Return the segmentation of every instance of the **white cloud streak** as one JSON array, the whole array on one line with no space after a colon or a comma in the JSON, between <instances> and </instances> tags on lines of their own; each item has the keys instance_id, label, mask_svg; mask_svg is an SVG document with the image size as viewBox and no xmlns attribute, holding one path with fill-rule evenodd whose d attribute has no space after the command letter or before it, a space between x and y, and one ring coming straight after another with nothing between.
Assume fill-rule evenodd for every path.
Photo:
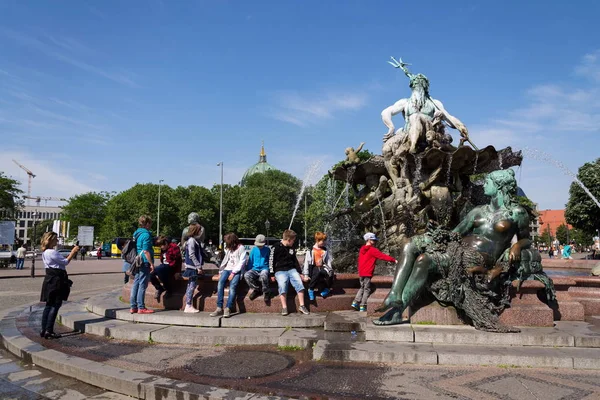
<instances>
[{"instance_id":1,"label":"white cloud streak","mask_svg":"<svg viewBox=\"0 0 600 400\"><path fill-rule=\"evenodd\" d=\"M365 106L367 101L367 96L363 93L339 92L330 92L311 95L301 95L296 92L280 92L275 97L277 105L270 116L278 120L296 125L301 127L317 123L324 120L334 118L336 114L340 112L358 110Z\"/></svg>"},{"instance_id":2,"label":"white cloud streak","mask_svg":"<svg viewBox=\"0 0 600 400\"><path fill-rule=\"evenodd\" d=\"M45 34L45 40L38 39L10 29L1 29L0 33L19 44L41 52L57 60L85 71L105 78L117 83L131 87L140 87L131 77L126 74L107 70L99 66L80 60L77 56L88 55L96 55L95 51L73 39L65 37L57 38Z\"/></svg>"},{"instance_id":3,"label":"white cloud streak","mask_svg":"<svg viewBox=\"0 0 600 400\"><path fill-rule=\"evenodd\" d=\"M26 195L27 191L28 178L27 174L12 161L14 159L32 171L36 176L32 181L32 196L52 196L68 198L74 195L94 190L95 189L70 172L59 166L57 162L40 158L40 154L34 155L28 152L20 151L2 150L0 153L0 171L2 171L7 175L19 180L21 184L20 188Z\"/></svg>"}]
</instances>

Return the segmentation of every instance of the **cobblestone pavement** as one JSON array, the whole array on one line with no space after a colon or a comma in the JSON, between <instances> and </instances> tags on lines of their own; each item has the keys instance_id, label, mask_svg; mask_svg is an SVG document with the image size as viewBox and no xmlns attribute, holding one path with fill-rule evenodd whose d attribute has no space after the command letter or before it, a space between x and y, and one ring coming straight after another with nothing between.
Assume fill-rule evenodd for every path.
<instances>
[{"instance_id":1,"label":"cobblestone pavement","mask_svg":"<svg viewBox=\"0 0 600 400\"><path fill-rule=\"evenodd\" d=\"M41 288L44 276L33 278L28 277L24 278L0 279L0 310L12 308L21 305L29 304L36 301L39 301ZM74 282L69 300L74 301L89 297L94 294L102 293L122 287L123 283L123 275L119 273L95 275L83 275L71 276L70 279Z\"/></svg>"},{"instance_id":2,"label":"cobblestone pavement","mask_svg":"<svg viewBox=\"0 0 600 400\"><path fill-rule=\"evenodd\" d=\"M63 327L59 327L65 335L61 339L52 341L41 340L34 330L39 324L40 311L19 319L20 329L31 339L59 351L122 368L193 382L258 393L296 397L307 396L312 399L450 399L555 400L600 399L600 382L597 371L500 367L464 367L430 366L316 362L312 360L311 350L285 351L274 346L205 346L163 345L141 342L126 342L73 332Z\"/></svg>"},{"instance_id":3,"label":"cobblestone pavement","mask_svg":"<svg viewBox=\"0 0 600 400\"><path fill-rule=\"evenodd\" d=\"M104 400L126 400L132 398L113 392L109 392L99 388L85 384L79 381L59 375L23 362L15 358L4 350L0 350L0 399L7 400L41 400L45 399L62 400L81 400L85 399Z\"/></svg>"}]
</instances>

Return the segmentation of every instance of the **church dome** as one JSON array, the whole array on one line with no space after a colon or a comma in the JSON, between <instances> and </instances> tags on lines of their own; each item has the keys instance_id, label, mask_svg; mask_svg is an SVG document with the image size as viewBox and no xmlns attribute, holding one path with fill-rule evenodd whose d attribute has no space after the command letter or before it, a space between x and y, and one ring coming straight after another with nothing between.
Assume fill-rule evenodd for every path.
<instances>
[{"instance_id":1,"label":"church dome","mask_svg":"<svg viewBox=\"0 0 600 400\"><path fill-rule=\"evenodd\" d=\"M242 178L240 183L243 187L247 178L252 175L272 170L278 170L267 162L266 154L264 149L264 145L263 143L259 157L259 161L246 170Z\"/></svg>"}]
</instances>

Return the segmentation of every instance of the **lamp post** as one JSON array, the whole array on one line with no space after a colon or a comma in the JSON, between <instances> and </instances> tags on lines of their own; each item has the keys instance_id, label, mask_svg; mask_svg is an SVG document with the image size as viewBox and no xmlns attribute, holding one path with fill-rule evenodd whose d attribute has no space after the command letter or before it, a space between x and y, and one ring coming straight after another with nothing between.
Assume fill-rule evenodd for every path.
<instances>
[{"instance_id":1,"label":"lamp post","mask_svg":"<svg viewBox=\"0 0 600 400\"><path fill-rule=\"evenodd\" d=\"M267 219L266 218L265 225L267 236L266 241L267 247L269 244L269 235L270 221Z\"/></svg>"},{"instance_id":2,"label":"lamp post","mask_svg":"<svg viewBox=\"0 0 600 400\"><path fill-rule=\"evenodd\" d=\"M223 160L216 165L221 167L220 170L221 174L220 189L220 203L219 224L219 248L222 248L223 237L222 233L223 221Z\"/></svg>"},{"instance_id":3,"label":"lamp post","mask_svg":"<svg viewBox=\"0 0 600 400\"><path fill-rule=\"evenodd\" d=\"M31 272L30 274L31 278L35 278L35 265L36 253L35 249L36 235L36 230L38 213L37 210L32 213L33 219L33 229L32 246L33 254L31 268Z\"/></svg>"},{"instance_id":4,"label":"lamp post","mask_svg":"<svg viewBox=\"0 0 600 400\"><path fill-rule=\"evenodd\" d=\"M159 180L158 202L157 224L157 236L161 235L160 234L160 215L161 191L161 185L164 180L160 179L162 180Z\"/></svg>"}]
</instances>

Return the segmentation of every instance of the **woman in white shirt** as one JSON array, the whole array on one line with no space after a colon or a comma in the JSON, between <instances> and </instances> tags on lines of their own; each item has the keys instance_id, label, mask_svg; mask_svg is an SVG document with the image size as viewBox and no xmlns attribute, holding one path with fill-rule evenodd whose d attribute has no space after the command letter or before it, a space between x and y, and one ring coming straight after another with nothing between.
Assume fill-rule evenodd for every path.
<instances>
[{"instance_id":1,"label":"woman in white shirt","mask_svg":"<svg viewBox=\"0 0 600 400\"><path fill-rule=\"evenodd\" d=\"M79 250L78 246L74 247L66 258L61 255L55 248L58 243L58 238L56 233L52 232L45 232L41 240L42 258L45 268L46 275L43 282L40 301L46 302L42 317L42 322L40 336L47 339L55 339L62 336L54 332L54 325L58 311L62 304L62 302L67 300L70 292L70 287L73 283L68 278L66 267Z\"/></svg>"},{"instance_id":2,"label":"woman in white shirt","mask_svg":"<svg viewBox=\"0 0 600 400\"><path fill-rule=\"evenodd\" d=\"M240 242L239 238L233 233L229 233L224 238L226 250L225 255L220 267L217 294L217 309L209 315L214 317L222 315L225 318L230 318L236 295L236 289L241 275L243 275L245 266L247 262L247 256L245 248ZM223 311L224 297L224 287L229 280L229 294L227 302L227 306Z\"/></svg>"}]
</instances>

